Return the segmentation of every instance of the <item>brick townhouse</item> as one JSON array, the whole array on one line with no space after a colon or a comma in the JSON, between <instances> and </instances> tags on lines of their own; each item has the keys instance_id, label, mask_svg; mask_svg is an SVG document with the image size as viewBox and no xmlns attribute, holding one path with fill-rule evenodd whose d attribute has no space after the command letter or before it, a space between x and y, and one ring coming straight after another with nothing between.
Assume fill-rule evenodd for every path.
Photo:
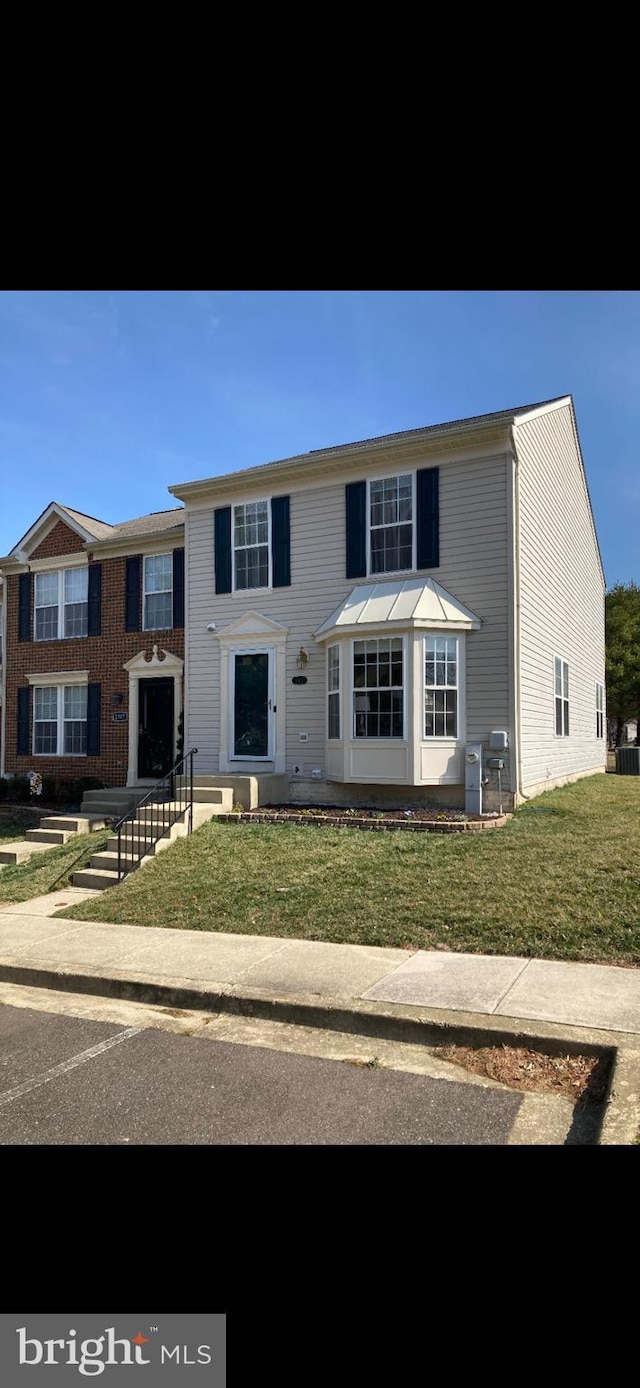
<instances>
[{"instance_id":1,"label":"brick townhouse","mask_svg":"<svg viewBox=\"0 0 640 1388\"><path fill-rule=\"evenodd\" d=\"M184 671L184 509L179 507L111 525L52 501L0 565L4 602L3 632L4 674L0 774L21 775L33 770L60 780L94 776L108 786L151 785L170 768L178 747Z\"/></svg>"}]
</instances>

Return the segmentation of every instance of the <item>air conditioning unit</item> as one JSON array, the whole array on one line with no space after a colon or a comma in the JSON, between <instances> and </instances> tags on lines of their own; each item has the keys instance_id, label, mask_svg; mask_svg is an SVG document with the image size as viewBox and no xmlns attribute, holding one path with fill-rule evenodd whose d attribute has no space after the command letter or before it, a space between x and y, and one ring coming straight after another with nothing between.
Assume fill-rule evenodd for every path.
<instances>
[{"instance_id":1,"label":"air conditioning unit","mask_svg":"<svg viewBox=\"0 0 640 1388\"><path fill-rule=\"evenodd\" d=\"M623 775L640 775L640 746L630 746L616 748L616 773Z\"/></svg>"}]
</instances>

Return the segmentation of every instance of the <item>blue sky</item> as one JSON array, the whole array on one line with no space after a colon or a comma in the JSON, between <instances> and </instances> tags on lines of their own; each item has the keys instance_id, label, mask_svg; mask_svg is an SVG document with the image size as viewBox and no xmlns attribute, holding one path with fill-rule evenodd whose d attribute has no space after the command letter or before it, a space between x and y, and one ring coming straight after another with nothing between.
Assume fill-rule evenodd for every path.
<instances>
[{"instance_id":1,"label":"blue sky","mask_svg":"<svg viewBox=\"0 0 640 1388\"><path fill-rule=\"evenodd\" d=\"M42 292L0 292L0 554L7 553L53 498L111 523L171 506L167 485L253 465L313 449L573 393L607 582L640 580L640 441L640 292L451 291L104 291Z\"/></svg>"}]
</instances>

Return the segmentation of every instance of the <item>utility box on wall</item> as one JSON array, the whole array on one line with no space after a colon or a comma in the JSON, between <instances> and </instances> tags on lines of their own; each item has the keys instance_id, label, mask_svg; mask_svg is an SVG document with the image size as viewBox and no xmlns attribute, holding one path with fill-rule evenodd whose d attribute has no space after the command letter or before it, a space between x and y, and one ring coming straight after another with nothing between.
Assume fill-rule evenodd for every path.
<instances>
[{"instance_id":1,"label":"utility box on wall","mask_svg":"<svg viewBox=\"0 0 640 1388\"><path fill-rule=\"evenodd\" d=\"M465 813L470 814L482 814L482 744L466 744L465 749Z\"/></svg>"}]
</instances>

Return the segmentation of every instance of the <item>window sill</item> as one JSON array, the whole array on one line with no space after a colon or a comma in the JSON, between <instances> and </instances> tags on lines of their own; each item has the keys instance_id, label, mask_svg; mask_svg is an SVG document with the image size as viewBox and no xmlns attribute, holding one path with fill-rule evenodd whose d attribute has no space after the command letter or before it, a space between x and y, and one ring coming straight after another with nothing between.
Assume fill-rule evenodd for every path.
<instances>
[{"instance_id":1,"label":"window sill","mask_svg":"<svg viewBox=\"0 0 640 1388\"><path fill-rule=\"evenodd\" d=\"M23 754L21 755L52 760L63 760L67 759L86 760L88 754L72 753L39 753L33 752L30 754Z\"/></svg>"},{"instance_id":2,"label":"window sill","mask_svg":"<svg viewBox=\"0 0 640 1388\"><path fill-rule=\"evenodd\" d=\"M33 637L33 644L52 644L64 641L68 641L88 639L88 633L79 634L79 635L51 637Z\"/></svg>"},{"instance_id":3,"label":"window sill","mask_svg":"<svg viewBox=\"0 0 640 1388\"><path fill-rule=\"evenodd\" d=\"M239 596L245 594L260 594L267 595L274 592L273 585L268 585L270 586L262 587L234 588L231 593L226 596ZM221 594L220 596L225 596Z\"/></svg>"},{"instance_id":4,"label":"window sill","mask_svg":"<svg viewBox=\"0 0 640 1388\"><path fill-rule=\"evenodd\" d=\"M141 629L145 634L158 634L164 632L175 630L174 626L169 626L165 628L161 627L157 627L149 628L143 626Z\"/></svg>"}]
</instances>

